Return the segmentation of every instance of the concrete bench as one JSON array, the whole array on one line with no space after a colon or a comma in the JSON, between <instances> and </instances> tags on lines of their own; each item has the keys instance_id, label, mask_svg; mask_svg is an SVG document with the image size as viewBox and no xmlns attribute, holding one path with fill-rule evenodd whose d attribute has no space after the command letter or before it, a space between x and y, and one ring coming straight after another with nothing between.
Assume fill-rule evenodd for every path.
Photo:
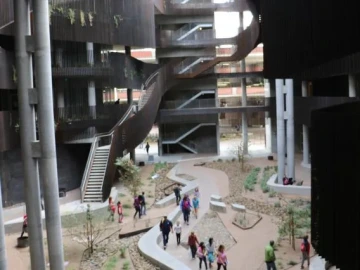
<instances>
[{"instance_id":1,"label":"concrete bench","mask_svg":"<svg viewBox=\"0 0 360 270\"><path fill-rule=\"evenodd\" d=\"M227 212L226 204L222 202L210 201L210 209L216 212L220 212L225 213Z\"/></svg>"},{"instance_id":2,"label":"concrete bench","mask_svg":"<svg viewBox=\"0 0 360 270\"><path fill-rule=\"evenodd\" d=\"M213 201L222 202L222 197L218 195L211 195L210 200Z\"/></svg>"},{"instance_id":3,"label":"concrete bench","mask_svg":"<svg viewBox=\"0 0 360 270\"><path fill-rule=\"evenodd\" d=\"M236 204L232 204L231 207L232 209L238 212L246 212L246 207L244 205Z\"/></svg>"}]
</instances>

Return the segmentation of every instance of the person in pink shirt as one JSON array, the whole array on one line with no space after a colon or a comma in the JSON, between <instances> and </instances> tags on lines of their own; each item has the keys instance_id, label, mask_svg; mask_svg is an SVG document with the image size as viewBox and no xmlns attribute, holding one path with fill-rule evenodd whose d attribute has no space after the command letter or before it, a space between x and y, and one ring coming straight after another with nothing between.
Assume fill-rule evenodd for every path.
<instances>
[{"instance_id":1,"label":"person in pink shirt","mask_svg":"<svg viewBox=\"0 0 360 270\"><path fill-rule=\"evenodd\" d=\"M218 249L217 258L217 263L218 267L217 270L220 270L221 268L222 265L223 267L224 268L222 269L227 270L227 263L228 265L227 257L225 253L225 249L224 245L220 245Z\"/></svg>"},{"instance_id":2,"label":"person in pink shirt","mask_svg":"<svg viewBox=\"0 0 360 270\"><path fill-rule=\"evenodd\" d=\"M207 260L206 261L207 256L207 252L204 242L201 242L199 245L199 246L197 250L197 255L199 259L199 269L201 270L202 266L202 262L204 261L205 267L206 270L208 269Z\"/></svg>"}]
</instances>

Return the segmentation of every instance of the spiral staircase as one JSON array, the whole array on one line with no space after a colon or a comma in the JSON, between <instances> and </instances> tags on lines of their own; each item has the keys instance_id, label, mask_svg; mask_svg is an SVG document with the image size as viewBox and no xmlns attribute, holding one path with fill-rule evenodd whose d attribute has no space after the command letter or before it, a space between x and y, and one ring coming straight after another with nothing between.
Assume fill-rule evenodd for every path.
<instances>
[{"instance_id":1,"label":"spiral staircase","mask_svg":"<svg viewBox=\"0 0 360 270\"><path fill-rule=\"evenodd\" d=\"M162 66L148 78L142 87L142 93L137 110L134 109L134 105L132 103L125 114L109 132L96 135L91 147L83 177L81 187L81 198L83 202L102 202L108 197L116 175L116 170L115 162L116 158L124 156L130 151L136 148L146 137L154 124L162 97L169 89L178 83L177 79L186 78L192 78L196 77L210 69L222 61L240 61L250 53L257 45L260 31L257 11L250 0L243 1L239 0L233 0L232 4L238 3L239 8L245 8L253 13L253 20L249 26L237 36L234 40L237 49L232 55L215 57L197 65L186 72L179 74L175 71L177 66L183 61L190 61L187 59L175 59ZM185 5L193 5L192 1L182 3L182 13L186 9ZM167 15L167 9L162 6L161 10ZM169 8L169 13L174 13L174 8ZM155 4L159 4L159 0L155 0ZM175 139L173 143L179 143ZM186 144L185 147L191 147Z\"/></svg>"}]
</instances>

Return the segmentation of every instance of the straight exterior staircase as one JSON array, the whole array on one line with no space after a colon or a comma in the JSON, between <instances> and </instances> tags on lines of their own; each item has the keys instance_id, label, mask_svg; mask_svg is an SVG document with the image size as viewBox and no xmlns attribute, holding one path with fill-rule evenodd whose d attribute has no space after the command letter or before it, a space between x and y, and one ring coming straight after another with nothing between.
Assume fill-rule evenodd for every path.
<instances>
[{"instance_id":1,"label":"straight exterior staircase","mask_svg":"<svg viewBox=\"0 0 360 270\"><path fill-rule=\"evenodd\" d=\"M194 132L198 129L205 126L214 126L217 124L213 123L200 123L188 131L177 138L178 139L172 140L165 140L161 143L164 144L176 144L178 143L186 137L190 135L190 134Z\"/></svg>"},{"instance_id":2,"label":"straight exterior staircase","mask_svg":"<svg viewBox=\"0 0 360 270\"><path fill-rule=\"evenodd\" d=\"M92 165L90 169L88 182L87 183L87 187L85 191L83 202L102 202L103 200L102 191L102 187L106 169L107 164L109 155L110 146L103 146L96 149Z\"/></svg>"}]
</instances>

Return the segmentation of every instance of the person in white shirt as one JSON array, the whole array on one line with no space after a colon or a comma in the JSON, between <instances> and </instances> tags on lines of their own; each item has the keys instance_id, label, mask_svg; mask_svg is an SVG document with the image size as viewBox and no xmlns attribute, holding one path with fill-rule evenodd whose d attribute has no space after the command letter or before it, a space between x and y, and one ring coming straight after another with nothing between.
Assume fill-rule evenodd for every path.
<instances>
[{"instance_id":1,"label":"person in white shirt","mask_svg":"<svg viewBox=\"0 0 360 270\"><path fill-rule=\"evenodd\" d=\"M180 245L180 241L181 237L182 227L179 221L178 220L174 228L175 234L176 232L177 245Z\"/></svg>"}]
</instances>

